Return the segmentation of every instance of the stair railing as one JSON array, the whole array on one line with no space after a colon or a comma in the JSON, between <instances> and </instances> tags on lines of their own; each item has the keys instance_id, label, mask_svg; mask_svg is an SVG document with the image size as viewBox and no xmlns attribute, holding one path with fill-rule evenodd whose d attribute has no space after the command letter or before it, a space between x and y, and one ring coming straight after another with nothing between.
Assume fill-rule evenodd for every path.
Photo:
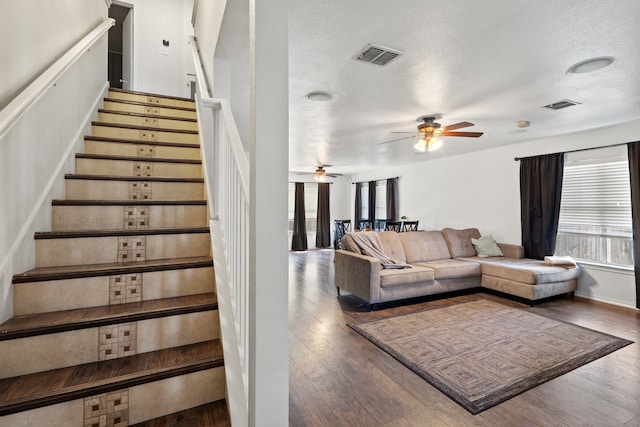
<instances>
[{"instance_id":1,"label":"stair railing","mask_svg":"<svg viewBox=\"0 0 640 427\"><path fill-rule=\"evenodd\" d=\"M249 347L249 306L248 293L250 256L249 251L249 165L228 100L212 98L201 60L196 39L192 36L190 40L196 71L196 100L203 165L209 209L211 234L222 343L223 347L229 410L233 426L248 426Z\"/></svg>"}]
</instances>

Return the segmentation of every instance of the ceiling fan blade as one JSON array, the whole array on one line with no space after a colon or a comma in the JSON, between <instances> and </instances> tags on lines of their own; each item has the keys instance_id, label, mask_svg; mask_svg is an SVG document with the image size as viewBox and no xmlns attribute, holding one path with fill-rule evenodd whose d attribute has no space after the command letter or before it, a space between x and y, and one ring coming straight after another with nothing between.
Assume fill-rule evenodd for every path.
<instances>
[{"instance_id":1,"label":"ceiling fan blade","mask_svg":"<svg viewBox=\"0 0 640 427\"><path fill-rule=\"evenodd\" d=\"M326 173L325 176L330 177L337 177L342 176L342 174L328 173Z\"/></svg>"},{"instance_id":2,"label":"ceiling fan blade","mask_svg":"<svg viewBox=\"0 0 640 427\"><path fill-rule=\"evenodd\" d=\"M461 122L446 126L442 129L444 133L445 132L452 130L458 129L471 126L474 126L474 124L469 122L464 121L466 122Z\"/></svg>"},{"instance_id":3,"label":"ceiling fan blade","mask_svg":"<svg viewBox=\"0 0 640 427\"><path fill-rule=\"evenodd\" d=\"M383 142L378 144L379 145L381 145L389 143L403 140L407 139L414 138L420 135L421 134L415 134L405 137L396 139Z\"/></svg>"},{"instance_id":4,"label":"ceiling fan blade","mask_svg":"<svg viewBox=\"0 0 640 427\"><path fill-rule=\"evenodd\" d=\"M316 175L316 173L314 172L297 172L296 175Z\"/></svg>"},{"instance_id":5,"label":"ceiling fan blade","mask_svg":"<svg viewBox=\"0 0 640 427\"><path fill-rule=\"evenodd\" d=\"M389 133L400 134L406 134L410 133L414 134L416 132L410 131L393 131Z\"/></svg>"},{"instance_id":6,"label":"ceiling fan blade","mask_svg":"<svg viewBox=\"0 0 640 427\"><path fill-rule=\"evenodd\" d=\"M447 136L466 137L471 137L475 138L479 137L483 135L483 132L452 132L446 131L440 134L443 136Z\"/></svg>"}]
</instances>

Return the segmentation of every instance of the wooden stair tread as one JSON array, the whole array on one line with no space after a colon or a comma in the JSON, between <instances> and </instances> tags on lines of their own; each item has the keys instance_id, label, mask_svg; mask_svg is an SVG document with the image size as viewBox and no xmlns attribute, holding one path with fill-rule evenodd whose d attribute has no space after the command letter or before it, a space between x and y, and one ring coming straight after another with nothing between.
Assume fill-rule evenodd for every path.
<instances>
[{"instance_id":1,"label":"wooden stair tread","mask_svg":"<svg viewBox=\"0 0 640 427\"><path fill-rule=\"evenodd\" d=\"M181 121L185 122L196 123L198 119L192 118L180 118L172 116L159 115L155 114L149 114L132 112L122 111L107 109L99 109L98 112L101 113L120 115L137 117L146 118L154 118L166 120Z\"/></svg>"},{"instance_id":2,"label":"wooden stair tread","mask_svg":"<svg viewBox=\"0 0 640 427\"><path fill-rule=\"evenodd\" d=\"M0 325L0 341L95 327L126 322L130 322L148 319L217 309L217 298L215 293L200 294L123 304L118 304L103 306L15 316Z\"/></svg>"},{"instance_id":3,"label":"wooden stair tread","mask_svg":"<svg viewBox=\"0 0 640 427\"><path fill-rule=\"evenodd\" d=\"M93 126L111 127L138 130L144 130L160 132L175 133L180 133L197 135L199 131L195 130L186 130L167 128L162 128L146 126L124 124L104 122L94 121L93 120L92 125Z\"/></svg>"},{"instance_id":4,"label":"wooden stair tread","mask_svg":"<svg viewBox=\"0 0 640 427\"><path fill-rule=\"evenodd\" d=\"M149 176L133 176L111 175L101 175L79 174L66 174L64 179L87 180L97 180L120 181L132 181L171 182L201 183L204 183L204 178L169 177Z\"/></svg>"},{"instance_id":5,"label":"wooden stair tread","mask_svg":"<svg viewBox=\"0 0 640 427\"><path fill-rule=\"evenodd\" d=\"M176 427L180 426L189 427L209 427L213 426L220 427L231 427L231 422L226 402L227 401L223 399L217 401L161 417L129 426L132 427Z\"/></svg>"},{"instance_id":6,"label":"wooden stair tread","mask_svg":"<svg viewBox=\"0 0 640 427\"><path fill-rule=\"evenodd\" d=\"M149 157L129 156L112 155L98 154L94 154L78 153L74 156L78 159L86 159L109 160L141 161L146 163L147 162L179 163L188 164L200 164L203 162L198 159L190 159L168 158Z\"/></svg>"},{"instance_id":7,"label":"wooden stair tread","mask_svg":"<svg viewBox=\"0 0 640 427\"><path fill-rule=\"evenodd\" d=\"M77 278L114 275L141 273L159 271L195 268L209 267L213 266L213 261L211 257L186 257L184 258L178 258L155 260L149 260L141 262L125 263L114 263L51 267L36 268L13 276L13 284L55 280L72 279Z\"/></svg>"},{"instance_id":8,"label":"wooden stair tread","mask_svg":"<svg viewBox=\"0 0 640 427\"><path fill-rule=\"evenodd\" d=\"M195 102L191 98L181 97L169 95L165 95L145 92L135 91L118 88L111 88L110 86L109 91L124 93L136 95L151 96L151 97L168 99L184 101L191 102Z\"/></svg>"},{"instance_id":9,"label":"wooden stair tread","mask_svg":"<svg viewBox=\"0 0 640 427\"><path fill-rule=\"evenodd\" d=\"M33 235L36 240L68 238L80 238L103 237L126 236L153 235L186 234L197 234L210 233L209 226L197 226L195 227L176 227L136 229L110 229L102 230L98 229L86 230L71 230L59 231L37 232Z\"/></svg>"},{"instance_id":10,"label":"wooden stair tread","mask_svg":"<svg viewBox=\"0 0 640 427\"><path fill-rule=\"evenodd\" d=\"M84 138L85 141L112 142L115 143L126 143L147 145L158 146L167 146L183 148L188 148L199 149L201 145L190 143L169 142L159 141L153 141L141 139L130 139L110 137L86 136Z\"/></svg>"},{"instance_id":11,"label":"wooden stair tread","mask_svg":"<svg viewBox=\"0 0 640 427\"><path fill-rule=\"evenodd\" d=\"M219 339L110 360L91 363L0 380L0 416L113 391L192 372L223 366L222 347Z\"/></svg>"},{"instance_id":12,"label":"wooden stair tread","mask_svg":"<svg viewBox=\"0 0 640 427\"><path fill-rule=\"evenodd\" d=\"M152 205L165 206L163 205L179 206L186 205L184 206L199 205L207 206L206 200L152 200L148 199L122 200L93 200L71 199L61 199L59 200L52 200L52 206L137 206L141 205L148 206Z\"/></svg>"},{"instance_id":13,"label":"wooden stair tread","mask_svg":"<svg viewBox=\"0 0 640 427\"><path fill-rule=\"evenodd\" d=\"M171 109L185 111L190 111L194 112L196 111L195 107L193 108L176 106L172 105L160 105L152 103L148 103L137 101L116 98L106 97L103 101L112 102L123 103L127 104L154 107L166 109Z\"/></svg>"}]
</instances>

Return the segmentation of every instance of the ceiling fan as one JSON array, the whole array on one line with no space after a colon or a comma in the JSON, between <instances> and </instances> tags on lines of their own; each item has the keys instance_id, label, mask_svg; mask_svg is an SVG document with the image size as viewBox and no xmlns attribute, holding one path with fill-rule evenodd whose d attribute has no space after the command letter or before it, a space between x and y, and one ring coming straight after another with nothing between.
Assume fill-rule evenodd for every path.
<instances>
[{"instance_id":1,"label":"ceiling fan","mask_svg":"<svg viewBox=\"0 0 640 427\"><path fill-rule=\"evenodd\" d=\"M380 145L420 136L422 138L413 146L420 151L434 151L442 146L442 141L436 137L443 136L470 137L476 138L482 136L484 132L454 132L454 130L463 128L475 125L469 122L461 122L442 127L440 123L435 122L437 117L433 116L421 116L416 121L423 121L417 126L418 132L417 134L380 143ZM394 133L411 133L409 132L391 132Z\"/></svg>"},{"instance_id":2,"label":"ceiling fan","mask_svg":"<svg viewBox=\"0 0 640 427\"><path fill-rule=\"evenodd\" d=\"M301 172L296 174L301 175L314 175L314 179L319 182L323 182L324 181L326 177L337 177L342 176L342 174L328 173L327 173L325 169L326 167L330 167L333 165L320 165L316 168L315 172Z\"/></svg>"}]
</instances>

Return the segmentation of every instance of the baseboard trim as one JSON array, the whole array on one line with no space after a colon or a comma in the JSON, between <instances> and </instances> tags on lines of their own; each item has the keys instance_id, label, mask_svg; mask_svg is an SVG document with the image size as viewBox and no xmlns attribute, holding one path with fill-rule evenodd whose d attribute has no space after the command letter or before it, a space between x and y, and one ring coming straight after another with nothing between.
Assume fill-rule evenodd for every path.
<instances>
[{"instance_id":1,"label":"baseboard trim","mask_svg":"<svg viewBox=\"0 0 640 427\"><path fill-rule=\"evenodd\" d=\"M638 310L635 306L606 298L599 297L587 294L575 290L575 296L578 297L589 300L591 300L607 304L614 305L619 307L631 309Z\"/></svg>"}]
</instances>

